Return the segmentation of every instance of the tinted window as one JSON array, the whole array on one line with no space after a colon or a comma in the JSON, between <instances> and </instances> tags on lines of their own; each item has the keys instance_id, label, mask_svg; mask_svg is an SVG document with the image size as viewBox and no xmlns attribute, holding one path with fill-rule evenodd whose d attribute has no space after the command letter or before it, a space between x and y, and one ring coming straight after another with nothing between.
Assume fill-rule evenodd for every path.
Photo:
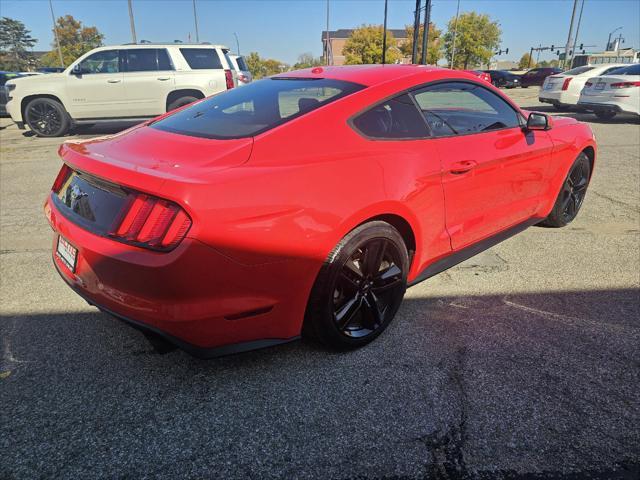
<instances>
[{"instance_id":1,"label":"tinted window","mask_svg":"<svg viewBox=\"0 0 640 480\"><path fill-rule=\"evenodd\" d=\"M211 48L180 48L180 50L191 69L222 69L222 63L215 49Z\"/></svg>"},{"instance_id":2,"label":"tinted window","mask_svg":"<svg viewBox=\"0 0 640 480\"><path fill-rule=\"evenodd\" d=\"M623 67L617 66L616 67L612 67L607 69L600 74L600 76L603 76L608 74L615 73L619 70L626 68L627 67Z\"/></svg>"},{"instance_id":3,"label":"tinted window","mask_svg":"<svg viewBox=\"0 0 640 480\"><path fill-rule=\"evenodd\" d=\"M172 70L174 69L166 49L157 49L158 65L158 70L162 71L165 70Z\"/></svg>"},{"instance_id":4,"label":"tinted window","mask_svg":"<svg viewBox=\"0 0 640 480\"><path fill-rule=\"evenodd\" d=\"M617 75L640 75L640 64L635 64L627 67L623 67L619 70L614 73Z\"/></svg>"},{"instance_id":5,"label":"tinted window","mask_svg":"<svg viewBox=\"0 0 640 480\"><path fill-rule=\"evenodd\" d=\"M415 99L428 123L434 136L444 136L460 134L478 133L493 130L516 127L520 126L519 115L509 104L487 89L475 84L458 82L451 82L429 86L414 93Z\"/></svg>"},{"instance_id":6,"label":"tinted window","mask_svg":"<svg viewBox=\"0 0 640 480\"><path fill-rule=\"evenodd\" d=\"M85 59L80 63L80 68L83 74L112 73L117 73L120 71L119 62L119 50L108 50L94 53Z\"/></svg>"},{"instance_id":7,"label":"tinted window","mask_svg":"<svg viewBox=\"0 0 640 480\"><path fill-rule=\"evenodd\" d=\"M353 122L354 126L363 134L369 137L393 139L414 138L427 137L428 133L424 120L421 116L415 104L409 95L405 94L373 107L357 117Z\"/></svg>"},{"instance_id":8,"label":"tinted window","mask_svg":"<svg viewBox=\"0 0 640 480\"><path fill-rule=\"evenodd\" d=\"M577 75L593 70L594 67L588 66L581 66L583 67L578 67L564 72L564 74L569 75Z\"/></svg>"},{"instance_id":9,"label":"tinted window","mask_svg":"<svg viewBox=\"0 0 640 480\"><path fill-rule=\"evenodd\" d=\"M130 50L125 50L127 58L127 71L131 72L144 71L158 71L157 58L157 49L132 49Z\"/></svg>"},{"instance_id":10,"label":"tinted window","mask_svg":"<svg viewBox=\"0 0 640 480\"><path fill-rule=\"evenodd\" d=\"M226 91L169 116L153 124L152 128L198 137L223 139L228 138L238 138L256 135L363 88L362 86L354 83L327 79L284 79L266 79Z\"/></svg>"},{"instance_id":11,"label":"tinted window","mask_svg":"<svg viewBox=\"0 0 640 480\"><path fill-rule=\"evenodd\" d=\"M241 71L247 71L249 70L244 58L245 57L237 57L236 60L238 66Z\"/></svg>"}]
</instances>

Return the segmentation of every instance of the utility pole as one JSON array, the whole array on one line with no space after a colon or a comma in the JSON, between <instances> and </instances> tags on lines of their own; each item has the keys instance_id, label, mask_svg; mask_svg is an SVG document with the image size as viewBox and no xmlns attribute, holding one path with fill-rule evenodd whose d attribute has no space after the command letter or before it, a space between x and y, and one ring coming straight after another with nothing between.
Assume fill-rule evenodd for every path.
<instances>
[{"instance_id":1,"label":"utility pole","mask_svg":"<svg viewBox=\"0 0 640 480\"><path fill-rule=\"evenodd\" d=\"M454 32L452 44L452 53L449 68L453 68L454 64L455 54L455 46L457 34L457 25L458 21L459 13L460 0L458 0L457 3L457 7L455 20L454 25Z\"/></svg>"},{"instance_id":2,"label":"utility pole","mask_svg":"<svg viewBox=\"0 0 640 480\"><path fill-rule=\"evenodd\" d=\"M527 69L529 69L531 65L533 51L534 49L534 47L531 47L530 52L529 58L528 61Z\"/></svg>"},{"instance_id":3,"label":"utility pole","mask_svg":"<svg viewBox=\"0 0 640 480\"><path fill-rule=\"evenodd\" d=\"M384 13L383 30L383 34L382 57L382 64L384 65L386 62L386 56L387 34L387 14L388 0L385 0L384 5Z\"/></svg>"},{"instance_id":4,"label":"utility pole","mask_svg":"<svg viewBox=\"0 0 640 480\"><path fill-rule=\"evenodd\" d=\"M565 52L563 64L563 67L565 67L568 59L569 53L572 43L571 41L572 39L573 28L575 16L576 13L578 0L574 0L570 25L567 41L565 48Z\"/></svg>"},{"instance_id":5,"label":"utility pole","mask_svg":"<svg viewBox=\"0 0 640 480\"><path fill-rule=\"evenodd\" d=\"M133 43L137 43L137 42L134 19L132 5L132 0L128 0L128 5L130 21L130 25Z\"/></svg>"},{"instance_id":6,"label":"utility pole","mask_svg":"<svg viewBox=\"0 0 640 480\"><path fill-rule=\"evenodd\" d=\"M236 32L234 32L235 40L236 38L237 50L237 55L240 55L239 41L238 36Z\"/></svg>"},{"instance_id":7,"label":"utility pole","mask_svg":"<svg viewBox=\"0 0 640 480\"><path fill-rule=\"evenodd\" d=\"M58 54L59 56L60 66L64 67L65 66L62 53L61 47L57 30L56 22L54 13L52 5L52 0L49 0L50 9L52 18L54 34L56 42Z\"/></svg>"},{"instance_id":8,"label":"utility pole","mask_svg":"<svg viewBox=\"0 0 640 480\"><path fill-rule=\"evenodd\" d=\"M199 43L199 36L198 23L196 5L196 0L193 0L193 9L195 26L196 42L197 43Z\"/></svg>"},{"instance_id":9,"label":"utility pole","mask_svg":"<svg viewBox=\"0 0 640 480\"><path fill-rule=\"evenodd\" d=\"M570 66L571 66L573 58L575 55L578 38L581 22L584 6L586 0L582 0L578 21L576 29L576 32L573 43L573 47L571 51L571 61Z\"/></svg>"},{"instance_id":10,"label":"utility pole","mask_svg":"<svg viewBox=\"0 0 640 480\"><path fill-rule=\"evenodd\" d=\"M421 56L421 64L427 64L427 53L429 32L430 14L431 4L431 0L426 0L425 9L425 15L423 27L422 55Z\"/></svg>"},{"instance_id":11,"label":"utility pole","mask_svg":"<svg viewBox=\"0 0 640 480\"><path fill-rule=\"evenodd\" d=\"M416 65L417 61L417 48L419 36L420 17L421 5L421 0L416 0L414 15L413 45L412 52L411 63Z\"/></svg>"},{"instance_id":12,"label":"utility pole","mask_svg":"<svg viewBox=\"0 0 640 480\"><path fill-rule=\"evenodd\" d=\"M329 0L327 0L326 7L326 45L325 58L325 62L327 66L330 65L330 47L329 24L329 16L330 12L329 7Z\"/></svg>"}]
</instances>

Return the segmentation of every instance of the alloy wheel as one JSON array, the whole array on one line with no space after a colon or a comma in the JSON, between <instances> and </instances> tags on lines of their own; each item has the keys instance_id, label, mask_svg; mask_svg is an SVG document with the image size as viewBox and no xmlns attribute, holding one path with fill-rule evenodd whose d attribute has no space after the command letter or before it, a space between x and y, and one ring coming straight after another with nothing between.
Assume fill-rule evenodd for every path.
<instances>
[{"instance_id":1,"label":"alloy wheel","mask_svg":"<svg viewBox=\"0 0 640 480\"><path fill-rule=\"evenodd\" d=\"M589 172L587 162L584 158L583 160L575 164L567 178L563 188L563 194L561 208L563 219L567 222L571 221L577 214L584 200L589 180L588 176Z\"/></svg>"},{"instance_id":2,"label":"alloy wheel","mask_svg":"<svg viewBox=\"0 0 640 480\"><path fill-rule=\"evenodd\" d=\"M39 133L46 135L51 134L60 128L62 124L62 120L61 113L53 106L48 103L42 102L37 102L30 106L27 113L29 120L29 126L35 129Z\"/></svg>"}]
</instances>

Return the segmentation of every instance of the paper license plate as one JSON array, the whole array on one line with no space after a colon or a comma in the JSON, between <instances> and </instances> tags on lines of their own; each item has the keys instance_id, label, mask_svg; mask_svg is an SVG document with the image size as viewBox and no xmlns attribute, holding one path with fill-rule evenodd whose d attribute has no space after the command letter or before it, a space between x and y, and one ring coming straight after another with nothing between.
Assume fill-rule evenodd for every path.
<instances>
[{"instance_id":1,"label":"paper license plate","mask_svg":"<svg viewBox=\"0 0 640 480\"><path fill-rule=\"evenodd\" d=\"M57 255L68 268L73 272L75 272L77 257L78 250L74 247L65 239L61 236L58 236L58 239L56 253Z\"/></svg>"}]
</instances>

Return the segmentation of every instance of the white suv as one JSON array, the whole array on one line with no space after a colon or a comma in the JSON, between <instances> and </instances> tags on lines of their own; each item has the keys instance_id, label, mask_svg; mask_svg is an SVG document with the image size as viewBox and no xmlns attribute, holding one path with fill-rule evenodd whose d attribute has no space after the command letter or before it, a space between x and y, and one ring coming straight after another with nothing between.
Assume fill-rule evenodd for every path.
<instances>
[{"instance_id":1,"label":"white suv","mask_svg":"<svg viewBox=\"0 0 640 480\"><path fill-rule=\"evenodd\" d=\"M225 46L205 44L156 44L145 43L96 48L82 56L61 73L33 76L7 82L6 90L9 97L6 110L19 128L24 129L26 124L39 136L52 137L64 135L69 129L76 125L118 120L143 121L205 97L237 86L237 75L228 56L228 50Z\"/></svg>"}]
</instances>

